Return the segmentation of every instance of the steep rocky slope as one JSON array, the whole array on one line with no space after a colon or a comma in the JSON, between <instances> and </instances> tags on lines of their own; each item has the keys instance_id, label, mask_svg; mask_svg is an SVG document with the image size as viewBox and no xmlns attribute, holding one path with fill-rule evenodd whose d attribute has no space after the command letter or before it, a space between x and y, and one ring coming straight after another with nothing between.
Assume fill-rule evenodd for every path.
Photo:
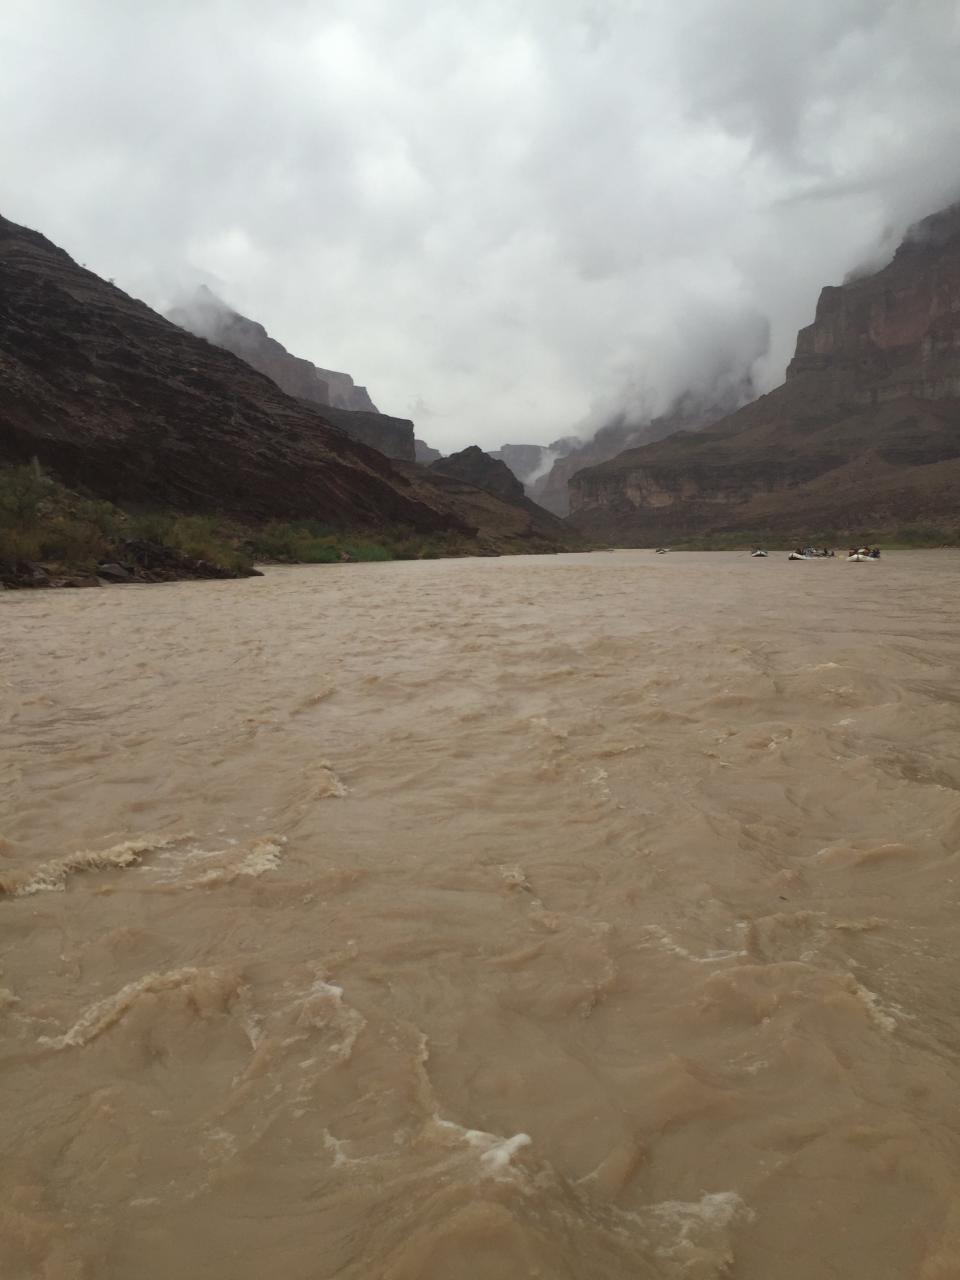
<instances>
[{"instance_id":1,"label":"steep rocky slope","mask_svg":"<svg viewBox=\"0 0 960 1280\"><path fill-rule=\"evenodd\" d=\"M414 461L415 455L413 424L407 420L381 415L364 387L355 385L350 375L318 367L307 360L293 355L267 333L263 326L234 311L205 286L200 286L192 296L168 312L167 318L188 331L232 352L272 380L288 394L330 410L323 415L349 435L393 458Z\"/></svg>"},{"instance_id":2,"label":"steep rocky slope","mask_svg":"<svg viewBox=\"0 0 960 1280\"><path fill-rule=\"evenodd\" d=\"M119 504L152 510L225 516L247 524L271 520L314 520L337 528L371 530L399 525L423 533L449 534L486 552L569 546L573 533L561 525L536 527L536 548L530 543L531 514L463 481L454 484L411 462L395 461L349 437L327 421L320 409L282 392L273 381L230 352L194 336L80 266L43 236L0 218L0 464L37 460L67 485Z\"/></svg>"},{"instance_id":3,"label":"steep rocky slope","mask_svg":"<svg viewBox=\"0 0 960 1280\"><path fill-rule=\"evenodd\" d=\"M411 498L409 482L394 472L385 456L344 436L311 407L284 394L273 382L230 353L188 333L80 266L43 236L0 218L0 460L26 460L35 456L69 484L79 484L106 498L192 511L222 511L245 517L312 517L343 524L402 522L421 528L446 528L458 523L454 516Z\"/></svg>"},{"instance_id":4,"label":"steep rocky slope","mask_svg":"<svg viewBox=\"0 0 960 1280\"><path fill-rule=\"evenodd\" d=\"M678 434L579 472L570 482L572 522L583 531L628 544L711 531L768 530L801 535L818 530L882 529L916 523L957 524L960 474L960 206L955 206L915 226L887 268L822 291L813 324L801 331L784 385L697 434Z\"/></svg>"}]
</instances>

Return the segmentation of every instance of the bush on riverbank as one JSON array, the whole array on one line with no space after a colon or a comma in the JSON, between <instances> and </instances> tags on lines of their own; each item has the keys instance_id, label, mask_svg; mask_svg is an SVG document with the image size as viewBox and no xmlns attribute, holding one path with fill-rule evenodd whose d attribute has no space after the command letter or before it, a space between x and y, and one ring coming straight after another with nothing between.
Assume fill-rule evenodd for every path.
<instances>
[{"instance_id":1,"label":"bush on riverbank","mask_svg":"<svg viewBox=\"0 0 960 1280\"><path fill-rule=\"evenodd\" d=\"M345 561L367 562L437 558L468 554L471 548L465 539L455 534L423 535L402 527L393 527L363 535L333 530L317 522L308 521L296 523L271 522L258 529L247 531L245 544L256 560L284 563L333 563Z\"/></svg>"},{"instance_id":2,"label":"bush on riverbank","mask_svg":"<svg viewBox=\"0 0 960 1280\"><path fill-rule=\"evenodd\" d=\"M34 464L0 468L0 563L14 564L42 559L91 569L108 549L115 530L117 511L109 503L69 494Z\"/></svg>"},{"instance_id":3,"label":"bush on riverbank","mask_svg":"<svg viewBox=\"0 0 960 1280\"><path fill-rule=\"evenodd\" d=\"M35 464L0 467L0 563L11 568L27 563L38 563L73 574L94 574L99 564L125 560L125 543L146 542L225 571L243 573L252 567L250 558L208 517L167 515L162 513L128 514L111 503L69 491Z\"/></svg>"}]
</instances>

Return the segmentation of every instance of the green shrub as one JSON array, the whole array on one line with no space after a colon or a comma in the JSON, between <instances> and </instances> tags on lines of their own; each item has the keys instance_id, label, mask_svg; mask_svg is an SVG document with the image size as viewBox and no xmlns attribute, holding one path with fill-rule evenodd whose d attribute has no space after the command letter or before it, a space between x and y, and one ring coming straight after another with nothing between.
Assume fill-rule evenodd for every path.
<instances>
[{"instance_id":1,"label":"green shrub","mask_svg":"<svg viewBox=\"0 0 960 1280\"><path fill-rule=\"evenodd\" d=\"M109 550L109 541L95 525L83 520L62 516L54 519L44 528L40 537L40 553L42 557L66 564L90 567Z\"/></svg>"},{"instance_id":2,"label":"green shrub","mask_svg":"<svg viewBox=\"0 0 960 1280\"><path fill-rule=\"evenodd\" d=\"M40 554L40 531L9 528L0 526L0 564L14 565L22 561L36 560Z\"/></svg>"},{"instance_id":3,"label":"green shrub","mask_svg":"<svg viewBox=\"0 0 960 1280\"><path fill-rule=\"evenodd\" d=\"M36 528L41 519L41 506L53 489L52 483L37 465L20 465L0 469L0 527L24 530Z\"/></svg>"},{"instance_id":4,"label":"green shrub","mask_svg":"<svg viewBox=\"0 0 960 1280\"><path fill-rule=\"evenodd\" d=\"M355 560L361 562L378 562L391 560L393 556L388 548L379 543L367 540L355 540L345 544L344 550Z\"/></svg>"},{"instance_id":5,"label":"green shrub","mask_svg":"<svg viewBox=\"0 0 960 1280\"><path fill-rule=\"evenodd\" d=\"M212 517L200 516L181 516L175 520L164 541L171 546L194 559L203 560L236 571L250 567L250 558L227 540Z\"/></svg>"},{"instance_id":6,"label":"green shrub","mask_svg":"<svg viewBox=\"0 0 960 1280\"><path fill-rule=\"evenodd\" d=\"M340 559L340 554L337 548L332 544L318 540L307 540L297 545L297 554L295 559L304 563L337 563Z\"/></svg>"},{"instance_id":7,"label":"green shrub","mask_svg":"<svg viewBox=\"0 0 960 1280\"><path fill-rule=\"evenodd\" d=\"M125 533L126 527L120 512L110 502L85 497L73 505L73 515L76 520L98 531L103 538L113 540Z\"/></svg>"},{"instance_id":8,"label":"green shrub","mask_svg":"<svg viewBox=\"0 0 960 1280\"><path fill-rule=\"evenodd\" d=\"M249 542L255 556L261 559L285 561L294 558L293 548L296 538L296 532L292 525L273 522L255 531L250 535Z\"/></svg>"},{"instance_id":9,"label":"green shrub","mask_svg":"<svg viewBox=\"0 0 960 1280\"><path fill-rule=\"evenodd\" d=\"M174 525L174 518L164 513L154 512L137 512L129 515L126 524L126 534L128 538L164 544L169 543Z\"/></svg>"}]
</instances>

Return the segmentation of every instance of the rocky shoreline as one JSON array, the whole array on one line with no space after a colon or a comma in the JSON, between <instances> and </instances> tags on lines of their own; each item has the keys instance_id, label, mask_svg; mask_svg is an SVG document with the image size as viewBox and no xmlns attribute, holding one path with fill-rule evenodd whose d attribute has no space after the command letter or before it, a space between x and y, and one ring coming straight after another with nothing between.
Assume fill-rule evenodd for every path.
<instances>
[{"instance_id":1,"label":"rocky shoreline","mask_svg":"<svg viewBox=\"0 0 960 1280\"><path fill-rule=\"evenodd\" d=\"M235 579L262 575L259 570L252 568L232 569L187 555L163 544L142 539L131 539L118 544L118 555L89 569L66 569L60 566L24 560L12 566L0 564L0 589L40 589L58 587L96 587L104 585L157 583L188 580Z\"/></svg>"}]
</instances>

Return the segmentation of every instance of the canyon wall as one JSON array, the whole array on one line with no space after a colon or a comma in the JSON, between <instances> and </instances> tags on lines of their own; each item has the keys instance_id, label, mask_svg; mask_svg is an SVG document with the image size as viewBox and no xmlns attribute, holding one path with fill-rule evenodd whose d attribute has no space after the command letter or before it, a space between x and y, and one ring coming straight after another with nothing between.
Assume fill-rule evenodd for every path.
<instances>
[{"instance_id":1,"label":"canyon wall","mask_svg":"<svg viewBox=\"0 0 960 1280\"><path fill-rule=\"evenodd\" d=\"M770 529L793 533L890 527L915 522L957 522L956 484L960 478L960 207L954 206L915 226L885 269L822 290L814 322L800 332L784 385L697 433L674 435L578 472L570 481L571 522L584 533L635 545L691 534Z\"/></svg>"}]
</instances>

